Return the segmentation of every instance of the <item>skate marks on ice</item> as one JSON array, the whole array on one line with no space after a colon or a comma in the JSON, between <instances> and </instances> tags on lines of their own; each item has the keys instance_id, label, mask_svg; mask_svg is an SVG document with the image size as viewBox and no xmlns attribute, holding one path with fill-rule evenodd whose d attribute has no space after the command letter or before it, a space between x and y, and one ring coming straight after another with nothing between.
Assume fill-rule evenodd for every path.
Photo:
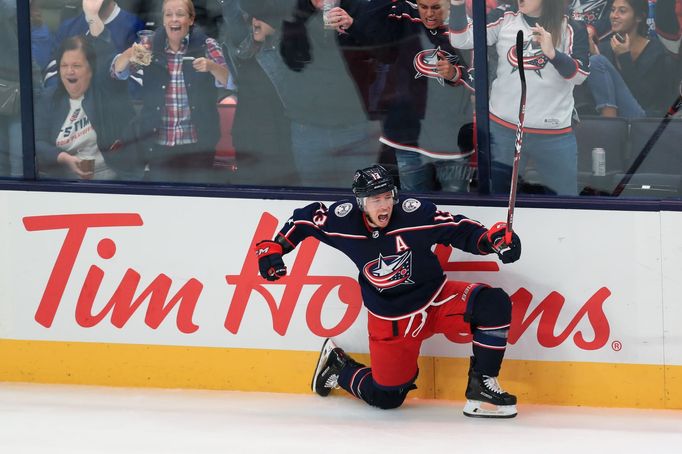
<instances>
[{"instance_id":1,"label":"skate marks on ice","mask_svg":"<svg viewBox=\"0 0 682 454\"><path fill-rule=\"evenodd\" d=\"M682 411L583 408L543 406L518 404L518 417L507 420L468 418L462 415L463 402L408 399L402 409L386 411L375 409L349 397L336 395L323 399L315 395L299 395L218 391L144 389L0 383L0 453L24 454L49 452L53 454L165 453L201 454L212 453L332 453L350 449L357 453L389 451L393 453L442 452L462 452L466 449L502 450L506 453L651 452L659 448L669 449L682 447Z\"/></svg>"}]
</instances>

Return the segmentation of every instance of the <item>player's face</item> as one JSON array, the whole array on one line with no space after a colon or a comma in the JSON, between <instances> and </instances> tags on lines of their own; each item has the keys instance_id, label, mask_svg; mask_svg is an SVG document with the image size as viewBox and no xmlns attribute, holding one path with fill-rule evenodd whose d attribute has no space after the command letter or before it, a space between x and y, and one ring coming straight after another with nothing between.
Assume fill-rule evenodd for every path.
<instances>
[{"instance_id":1,"label":"player's face","mask_svg":"<svg viewBox=\"0 0 682 454\"><path fill-rule=\"evenodd\" d=\"M167 0L163 7L163 22L166 33L170 42L175 44L180 43L183 38L188 35L190 27L194 24L194 17L191 16L184 0Z\"/></svg>"},{"instance_id":2,"label":"player's face","mask_svg":"<svg viewBox=\"0 0 682 454\"><path fill-rule=\"evenodd\" d=\"M446 18L449 13L449 2L441 0L418 0L417 2L420 18L427 29L436 29L444 25Z\"/></svg>"},{"instance_id":3,"label":"player's face","mask_svg":"<svg viewBox=\"0 0 682 454\"><path fill-rule=\"evenodd\" d=\"M519 11L524 14L531 17L540 17L542 13L542 6L543 0L519 0L518 5Z\"/></svg>"},{"instance_id":4,"label":"player's face","mask_svg":"<svg viewBox=\"0 0 682 454\"><path fill-rule=\"evenodd\" d=\"M374 227L383 228L387 226L390 220L394 204L393 191L383 193L365 198L365 213L370 224Z\"/></svg>"},{"instance_id":5,"label":"player's face","mask_svg":"<svg viewBox=\"0 0 682 454\"><path fill-rule=\"evenodd\" d=\"M72 99L78 99L86 92L90 85L92 75L92 71L83 51L79 49L64 51L60 63L59 71L61 80L67 92Z\"/></svg>"},{"instance_id":6,"label":"player's face","mask_svg":"<svg viewBox=\"0 0 682 454\"><path fill-rule=\"evenodd\" d=\"M637 29L638 24L641 19L636 17L633 9L629 3L625 0L615 0L612 6L610 14L611 27L613 32L624 34Z\"/></svg>"}]
</instances>

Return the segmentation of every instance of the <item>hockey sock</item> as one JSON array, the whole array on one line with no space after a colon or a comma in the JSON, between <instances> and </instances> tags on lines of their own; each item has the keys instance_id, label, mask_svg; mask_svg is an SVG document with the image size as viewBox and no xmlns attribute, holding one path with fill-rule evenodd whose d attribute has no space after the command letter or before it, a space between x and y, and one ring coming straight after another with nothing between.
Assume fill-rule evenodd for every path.
<instances>
[{"instance_id":1,"label":"hockey sock","mask_svg":"<svg viewBox=\"0 0 682 454\"><path fill-rule=\"evenodd\" d=\"M483 288L476 294L472 309L471 325L473 337L472 347L476 360L474 368L477 372L491 376L498 376L506 347L511 317L511 302L508 296L501 288Z\"/></svg>"},{"instance_id":2,"label":"hockey sock","mask_svg":"<svg viewBox=\"0 0 682 454\"><path fill-rule=\"evenodd\" d=\"M359 367L355 366L343 368L339 376L338 385L349 393L372 406L384 409L392 409L400 407L404 401L410 390L417 389L413 382L408 383L403 386L386 389L376 384L372 377L372 372L371 368L364 366Z\"/></svg>"},{"instance_id":3,"label":"hockey sock","mask_svg":"<svg viewBox=\"0 0 682 454\"><path fill-rule=\"evenodd\" d=\"M371 374L371 368L359 364L354 366L348 366L343 369L339 375L338 385L345 390L356 397L362 399L362 395L368 395L368 386L373 386L373 380Z\"/></svg>"},{"instance_id":4,"label":"hockey sock","mask_svg":"<svg viewBox=\"0 0 682 454\"><path fill-rule=\"evenodd\" d=\"M494 377L498 376L505 351L506 345L506 338L508 330L508 327L500 330L486 330L478 328L474 329L473 349L473 353L476 360L474 368L477 372Z\"/></svg>"}]
</instances>

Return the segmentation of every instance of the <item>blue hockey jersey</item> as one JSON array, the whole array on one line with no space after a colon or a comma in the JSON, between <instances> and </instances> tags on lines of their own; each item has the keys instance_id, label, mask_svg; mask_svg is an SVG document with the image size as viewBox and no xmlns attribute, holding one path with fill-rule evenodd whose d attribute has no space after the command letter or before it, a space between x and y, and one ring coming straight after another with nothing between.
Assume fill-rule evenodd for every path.
<instances>
[{"instance_id":1,"label":"blue hockey jersey","mask_svg":"<svg viewBox=\"0 0 682 454\"><path fill-rule=\"evenodd\" d=\"M347 255L355 264L359 271L358 281L360 285L364 303L368 310L377 316L388 318L407 316L420 311L431 303L440 291L446 280L443 270L431 247L436 244L448 245L473 254L482 255L488 253L479 249L479 240L488 230L480 223L462 216L440 211L432 202L411 198L400 199L395 206L388 226L383 229L371 227L354 201L342 200L328 207L318 202L296 210L279 232L294 248L307 237L313 237Z\"/></svg>"}]
</instances>

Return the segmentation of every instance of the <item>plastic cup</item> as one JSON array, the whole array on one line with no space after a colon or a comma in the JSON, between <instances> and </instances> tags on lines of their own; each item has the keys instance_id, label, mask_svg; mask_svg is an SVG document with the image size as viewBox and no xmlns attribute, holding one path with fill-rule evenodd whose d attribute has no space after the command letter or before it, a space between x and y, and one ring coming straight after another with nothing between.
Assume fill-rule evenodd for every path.
<instances>
[{"instance_id":1,"label":"plastic cup","mask_svg":"<svg viewBox=\"0 0 682 454\"><path fill-rule=\"evenodd\" d=\"M323 3L322 14L323 12L324 29L334 29L335 27L331 25L329 15L329 11L335 7L339 6L340 0L324 0Z\"/></svg>"},{"instance_id":2,"label":"plastic cup","mask_svg":"<svg viewBox=\"0 0 682 454\"><path fill-rule=\"evenodd\" d=\"M148 50L152 50L152 39L154 34L154 30L141 30L137 32L138 40L139 44L143 46Z\"/></svg>"},{"instance_id":3,"label":"plastic cup","mask_svg":"<svg viewBox=\"0 0 682 454\"><path fill-rule=\"evenodd\" d=\"M79 165L80 170L88 175L84 178L88 179L92 178L92 177L94 173L95 163L95 159L81 159L81 160L78 165Z\"/></svg>"}]
</instances>

